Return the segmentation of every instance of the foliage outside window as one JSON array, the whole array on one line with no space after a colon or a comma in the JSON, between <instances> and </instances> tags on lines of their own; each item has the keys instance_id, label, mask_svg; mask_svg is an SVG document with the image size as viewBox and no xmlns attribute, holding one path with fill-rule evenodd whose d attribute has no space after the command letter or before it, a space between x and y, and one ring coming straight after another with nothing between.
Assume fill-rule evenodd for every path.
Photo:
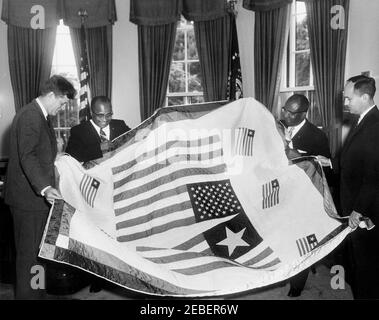
<instances>
[{"instance_id":1,"label":"foliage outside window","mask_svg":"<svg viewBox=\"0 0 379 320\"><path fill-rule=\"evenodd\" d=\"M203 95L203 89L201 83L201 75L199 59L196 44L193 23L182 18L178 24L174 49L170 70L166 101L166 105L168 106L184 104L191 104L204 102Z\"/></svg>"},{"instance_id":2,"label":"foliage outside window","mask_svg":"<svg viewBox=\"0 0 379 320\"><path fill-rule=\"evenodd\" d=\"M77 68L74 55L69 28L63 24L62 19L57 28L57 34L52 67L51 75L61 75L70 81L78 92L80 85L77 72ZM62 138L63 142L63 151L67 143L69 136L69 131L71 127L77 125L79 122L79 94L76 99L72 100L54 117L52 119L57 138Z\"/></svg>"}]
</instances>

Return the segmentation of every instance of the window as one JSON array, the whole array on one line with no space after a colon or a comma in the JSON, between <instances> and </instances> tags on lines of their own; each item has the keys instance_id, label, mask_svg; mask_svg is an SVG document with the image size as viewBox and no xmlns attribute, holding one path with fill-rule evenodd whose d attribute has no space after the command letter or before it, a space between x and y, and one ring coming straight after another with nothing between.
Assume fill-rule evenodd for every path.
<instances>
[{"instance_id":1,"label":"window","mask_svg":"<svg viewBox=\"0 0 379 320\"><path fill-rule=\"evenodd\" d=\"M172 62L171 62L166 101L166 106L199 103L204 102L203 95L203 89L201 83L201 75L200 66L196 44L193 23L182 18L178 24Z\"/></svg>"},{"instance_id":2,"label":"window","mask_svg":"<svg viewBox=\"0 0 379 320\"><path fill-rule=\"evenodd\" d=\"M281 107L290 96L296 93L305 95L308 99L310 103L310 107L307 116L310 121L317 126L321 126L321 116L316 101L313 79L313 73L310 56L310 50L306 8L304 1L293 0L291 8L289 31L282 71L282 75L278 105L279 113Z\"/></svg>"},{"instance_id":3,"label":"window","mask_svg":"<svg viewBox=\"0 0 379 320\"><path fill-rule=\"evenodd\" d=\"M291 16L288 39L286 49L286 53L283 65L281 91L308 90L313 90L313 79L310 55L309 39L307 21L307 15L304 1L299 1L293 0L291 11Z\"/></svg>"},{"instance_id":4,"label":"window","mask_svg":"<svg viewBox=\"0 0 379 320\"><path fill-rule=\"evenodd\" d=\"M61 20L57 28L57 34L52 67L51 75L62 75L72 83L77 91L79 92L80 83L79 82L76 64L70 34L69 27L63 25L63 21ZM52 119L57 138L62 138L63 146L63 151L65 147L69 136L69 131L71 127L79 123L79 100L72 100L71 102L54 117Z\"/></svg>"}]
</instances>

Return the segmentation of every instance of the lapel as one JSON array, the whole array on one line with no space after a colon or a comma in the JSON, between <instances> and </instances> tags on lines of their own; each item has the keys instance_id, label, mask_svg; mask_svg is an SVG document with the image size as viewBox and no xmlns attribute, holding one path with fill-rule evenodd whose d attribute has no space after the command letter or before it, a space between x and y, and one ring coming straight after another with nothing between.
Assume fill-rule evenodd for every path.
<instances>
[{"instance_id":1,"label":"lapel","mask_svg":"<svg viewBox=\"0 0 379 320\"><path fill-rule=\"evenodd\" d=\"M379 111L376 106L371 110L369 111L359 124L355 128L350 131L347 138L342 150L342 153L346 152L351 144L355 137L360 133L374 121L379 118Z\"/></svg>"},{"instance_id":2,"label":"lapel","mask_svg":"<svg viewBox=\"0 0 379 320\"><path fill-rule=\"evenodd\" d=\"M99 134L91 122L91 119L84 123L86 124L87 128L84 128L84 132L87 132L89 137L89 139L93 139L97 142L100 143L101 141Z\"/></svg>"},{"instance_id":3,"label":"lapel","mask_svg":"<svg viewBox=\"0 0 379 320\"><path fill-rule=\"evenodd\" d=\"M300 129L292 138L292 140L293 142L298 141L302 138L303 135L306 131L308 125L308 121L306 119L304 124Z\"/></svg>"},{"instance_id":4,"label":"lapel","mask_svg":"<svg viewBox=\"0 0 379 320\"><path fill-rule=\"evenodd\" d=\"M110 132L110 141L112 141L115 137L115 127L113 125L112 119L109 124Z\"/></svg>"}]
</instances>

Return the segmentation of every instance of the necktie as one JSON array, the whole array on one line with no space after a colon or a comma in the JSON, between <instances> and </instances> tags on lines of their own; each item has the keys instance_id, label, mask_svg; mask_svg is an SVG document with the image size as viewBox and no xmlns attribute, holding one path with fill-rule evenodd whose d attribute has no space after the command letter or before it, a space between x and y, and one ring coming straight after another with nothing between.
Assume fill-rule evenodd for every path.
<instances>
[{"instance_id":1,"label":"necktie","mask_svg":"<svg viewBox=\"0 0 379 320\"><path fill-rule=\"evenodd\" d=\"M287 141L291 141L292 139L292 135L294 128L295 127L288 127L286 130L285 137Z\"/></svg>"},{"instance_id":2,"label":"necktie","mask_svg":"<svg viewBox=\"0 0 379 320\"><path fill-rule=\"evenodd\" d=\"M108 140L104 131L101 127L100 130L100 134L101 142L108 141Z\"/></svg>"},{"instance_id":3,"label":"necktie","mask_svg":"<svg viewBox=\"0 0 379 320\"><path fill-rule=\"evenodd\" d=\"M49 116L48 118L47 116L46 121L48 126L51 130L52 126L50 120Z\"/></svg>"}]
</instances>

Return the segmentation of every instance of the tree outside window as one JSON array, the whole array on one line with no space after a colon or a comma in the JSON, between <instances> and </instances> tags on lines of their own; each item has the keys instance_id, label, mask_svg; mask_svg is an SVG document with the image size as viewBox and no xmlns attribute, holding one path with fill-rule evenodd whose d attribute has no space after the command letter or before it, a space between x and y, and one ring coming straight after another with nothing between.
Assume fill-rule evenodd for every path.
<instances>
[{"instance_id":1,"label":"tree outside window","mask_svg":"<svg viewBox=\"0 0 379 320\"><path fill-rule=\"evenodd\" d=\"M193 23L182 18L178 24L172 62L171 61L170 71L166 101L166 105L170 106L174 105L200 103L204 102L200 65L197 50L193 25Z\"/></svg>"}]
</instances>

